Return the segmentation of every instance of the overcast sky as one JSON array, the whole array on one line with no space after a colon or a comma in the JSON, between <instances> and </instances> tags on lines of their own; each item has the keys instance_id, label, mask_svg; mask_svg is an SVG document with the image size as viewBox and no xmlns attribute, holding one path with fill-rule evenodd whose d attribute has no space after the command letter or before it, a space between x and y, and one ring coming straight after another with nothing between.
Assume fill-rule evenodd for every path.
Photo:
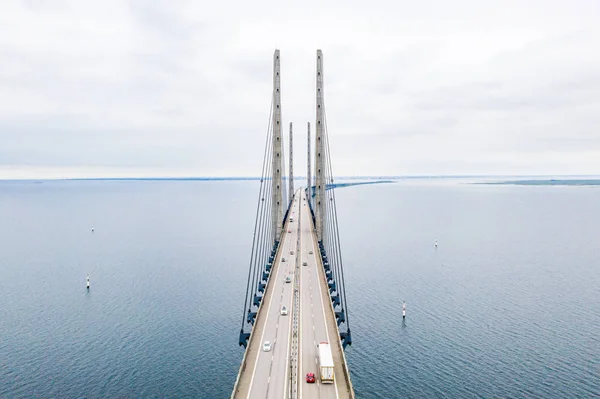
<instances>
[{"instance_id":1,"label":"overcast sky","mask_svg":"<svg viewBox=\"0 0 600 399\"><path fill-rule=\"evenodd\" d=\"M600 0L553 0L354 1L332 2L304 0L295 2L138 0L67 1L59 0L0 1L0 178L111 176L260 176L272 91L272 59L275 48L281 50L283 126L294 123L295 175L306 175L306 122L314 125L316 48L324 52L325 99L334 175L513 174L600 174Z\"/></svg>"}]
</instances>

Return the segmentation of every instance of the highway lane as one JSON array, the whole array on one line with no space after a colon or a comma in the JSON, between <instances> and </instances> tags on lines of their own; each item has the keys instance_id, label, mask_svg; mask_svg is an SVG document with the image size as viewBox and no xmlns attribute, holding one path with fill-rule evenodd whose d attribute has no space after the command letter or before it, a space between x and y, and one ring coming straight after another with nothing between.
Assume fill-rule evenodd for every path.
<instances>
[{"instance_id":1,"label":"highway lane","mask_svg":"<svg viewBox=\"0 0 600 399\"><path fill-rule=\"evenodd\" d=\"M348 398L345 377L338 353L334 351L334 366L335 383L320 384L316 345L320 342L338 343L332 346L332 350L340 350L338 331L335 327L335 319L327 321L326 316L331 317L328 289L319 256L318 246L304 192L300 189L296 194L282 237L282 242L276 258L268 288L260 312L261 325L254 326L258 335L254 337L251 350L257 354L246 370L250 376L243 389L243 398L287 398L291 381L291 337L292 327L294 276L298 279L300 296L299 319L298 397L314 399ZM308 372L314 373L317 381L313 384L308 384L305 377ZM270 352L264 352L261 347L267 339L273 344ZM288 307L288 315L280 315L282 305ZM299 261L298 276L294 275L296 268L295 261ZM286 276L291 276L291 283L285 283Z\"/></svg>"},{"instance_id":2,"label":"highway lane","mask_svg":"<svg viewBox=\"0 0 600 399\"><path fill-rule=\"evenodd\" d=\"M268 311L267 315L259 344L260 348L254 365L247 398L282 398L287 397L290 381L289 361L292 313L293 273L296 258L297 228L297 221L291 222L286 222L280 249L269 283L269 295L262 300L269 301L261 306L267 306L261 311ZM295 201L289 217L296 217L300 201ZM271 342L272 348L267 352L263 351L263 343L267 340ZM289 310L287 315L280 314L283 305ZM286 276L292 277L292 283L285 283Z\"/></svg>"},{"instance_id":3,"label":"highway lane","mask_svg":"<svg viewBox=\"0 0 600 399\"><path fill-rule=\"evenodd\" d=\"M304 205L306 200L306 194L302 192L300 211L301 222L300 243L301 250L300 285L300 331L299 394L299 398L317 398L321 399L338 398L338 385L341 380L341 374L338 367L334 367L335 383L320 384L319 371L317 357L317 344L321 342L331 342L338 339L337 330L330 333L327 327L324 305L329 307L329 303L323 302L323 296L329 296L324 292L327 290L324 279L324 274L318 270L322 267L318 261L318 247L312 231L313 227L308 205ZM305 377L308 372L315 373L315 384L308 384ZM304 261L307 265L303 266Z\"/></svg>"}]
</instances>

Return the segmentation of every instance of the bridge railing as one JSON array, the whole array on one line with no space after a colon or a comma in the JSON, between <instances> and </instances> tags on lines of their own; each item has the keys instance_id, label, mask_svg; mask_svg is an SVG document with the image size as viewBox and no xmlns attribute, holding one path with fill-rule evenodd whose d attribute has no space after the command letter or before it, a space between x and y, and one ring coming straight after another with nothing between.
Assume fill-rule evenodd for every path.
<instances>
[{"instance_id":1,"label":"bridge railing","mask_svg":"<svg viewBox=\"0 0 600 399\"><path fill-rule=\"evenodd\" d=\"M348 394L351 399L355 399L355 395L348 366L343 347L343 342L341 338L339 341L342 348L341 353L342 364L341 365L345 380L348 386ZM335 309L332 301L328 301L329 305L323 305L328 307L328 309L334 320L336 320ZM322 259L319 257L317 257L318 263L323 270L323 274L325 277L325 284L328 284ZM316 235L313 233L312 235L316 245L318 242ZM311 218L311 224L313 232L315 226L313 221ZM336 330L340 333L338 327L339 323L336 322Z\"/></svg>"}]
</instances>

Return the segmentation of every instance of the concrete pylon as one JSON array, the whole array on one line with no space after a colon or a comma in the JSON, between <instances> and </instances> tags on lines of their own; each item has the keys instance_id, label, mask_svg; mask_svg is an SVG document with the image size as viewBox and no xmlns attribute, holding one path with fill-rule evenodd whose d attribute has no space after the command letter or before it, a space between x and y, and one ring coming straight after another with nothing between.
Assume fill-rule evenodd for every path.
<instances>
[{"instance_id":1,"label":"concrete pylon","mask_svg":"<svg viewBox=\"0 0 600 399\"><path fill-rule=\"evenodd\" d=\"M310 126L310 122L308 122L307 127L307 138L308 136L307 155L308 159L307 160L307 187L308 201L312 203L312 187L311 164L311 139Z\"/></svg>"},{"instance_id":2,"label":"concrete pylon","mask_svg":"<svg viewBox=\"0 0 600 399\"><path fill-rule=\"evenodd\" d=\"M315 212L317 236L319 241L324 241L325 209L325 203L326 199L325 194L326 183L325 178L325 161L323 128L324 122L323 114L324 109L323 80L323 55L321 50L317 50L317 65L316 88L316 121L315 166Z\"/></svg>"},{"instance_id":3,"label":"concrete pylon","mask_svg":"<svg viewBox=\"0 0 600 399\"><path fill-rule=\"evenodd\" d=\"M294 191L294 186L293 163L293 141L292 122L290 122L289 143L289 203L291 204L293 199Z\"/></svg>"},{"instance_id":4,"label":"concrete pylon","mask_svg":"<svg viewBox=\"0 0 600 399\"><path fill-rule=\"evenodd\" d=\"M272 142L272 232L274 241L280 241L282 231L283 219L282 188L282 176L283 164L282 157L281 112L280 72L280 51L275 49L274 58L273 93L273 116L272 125L273 129Z\"/></svg>"}]
</instances>

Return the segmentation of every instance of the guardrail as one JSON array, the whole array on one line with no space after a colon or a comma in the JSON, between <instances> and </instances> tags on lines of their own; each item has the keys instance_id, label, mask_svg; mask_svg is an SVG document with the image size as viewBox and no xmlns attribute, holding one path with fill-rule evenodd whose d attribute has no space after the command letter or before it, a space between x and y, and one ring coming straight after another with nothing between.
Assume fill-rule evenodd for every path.
<instances>
[{"instance_id":1,"label":"guardrail","mask_svg":"<svg viewBox=\"0 0 600 399\"><path fill-rule=\"evenodd\" d=\"M340 347L342 362L342 370L349 389L348 394L351 399L355 399L355 395L346 359L345 354L340 337L337 322L335 322L335 311L328 293L327 295L328 301L329 306L328 307L331 313L329 314L333 317L335 328L336 326L338 341ZM322 260L320 256L316 256L317 261L320 267L323 272L323 276L325 276L325 271L323 265ZM313 232L312 236L314 241L315 246L318 248L318 242L315 234ZM325 277L325 286L327 286L327 282ZM314 231L314 222L312 224L313 229Z\"/></svg>"}]
</instances>

